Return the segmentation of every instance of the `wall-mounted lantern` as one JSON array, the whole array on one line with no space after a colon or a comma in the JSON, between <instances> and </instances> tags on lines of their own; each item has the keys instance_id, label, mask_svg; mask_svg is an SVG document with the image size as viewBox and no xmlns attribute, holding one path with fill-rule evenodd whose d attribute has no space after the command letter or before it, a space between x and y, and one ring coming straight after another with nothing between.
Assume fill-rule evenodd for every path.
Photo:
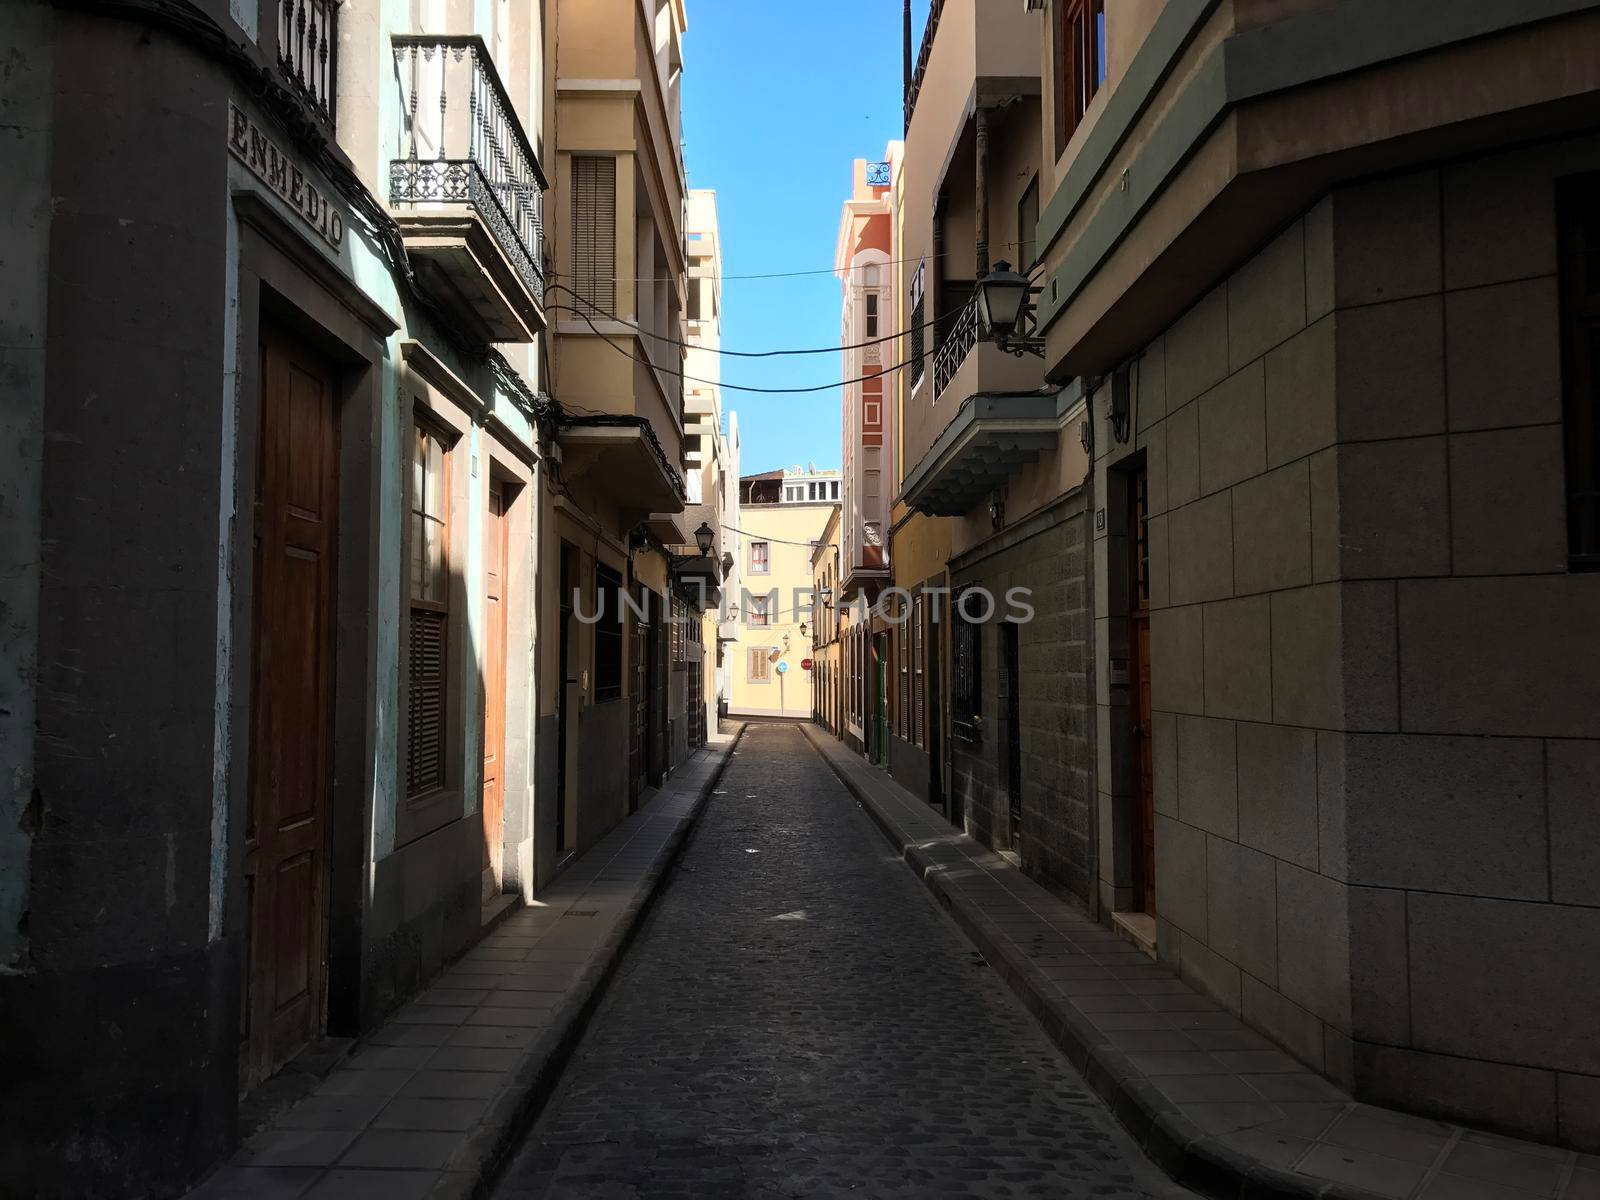
<instances>
[{"instance_id":1,"label":"wall-mounted lantern","mask_svg":"<svg viewBox=\"0 0 1600 1200\"><path fill-rule=\"evenodd\" d=\"M1027 277L1012 269L1008 262L1002 260L976 282L976 306L980 337L1019 357L1026 353L1042 357L1044 352L1043 341L1033 336L1034 310L1031 300L1033 289Z\"/></svg>"}]
</instances>

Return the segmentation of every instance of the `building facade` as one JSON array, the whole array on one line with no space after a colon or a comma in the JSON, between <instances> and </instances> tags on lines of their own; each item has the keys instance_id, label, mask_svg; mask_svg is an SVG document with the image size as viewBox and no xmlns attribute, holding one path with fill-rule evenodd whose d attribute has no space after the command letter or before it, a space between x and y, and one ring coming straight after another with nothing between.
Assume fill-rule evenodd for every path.
<instances>
[{"instance_id":1,"label":"building facade","mask_svg":"<svg viewBox=\"0 0 1600 1200\"><path fill-rule=\"evenodd\" d=\"M17 1036L0 1046L0 1175L42 1195L175 1196L228 1153L262 1086L305 1051L324 1056L376 1026L512 905L532 898L705 736L721 555L683 526L691 448L718 536L726 521L718 439L688 439L683 401L685 196L678 124L682 4L498 4L418 13L356 1L245 2L220 7L7 5L0 35L25 52L0 118L23 132L0 151L14 194L12 276L0 336L21 403L0 461L4 624L0 674L0 1012ZM155 144L171 157L158 171L143 156Z\"/></svg>"},{"instance_id":2,"label":"building facade","mask_svg":"<svg viewBox=\"0 0 1600 1200\"><path fill-rule=\"evenodd\" d=\"M1600 1144L1600 1046L1587 1015L1597 983L1586 948L1600 940L1593 872L1600 738L1597 644L1595 238L1600 160L1600 17L1590 6L1452 5L1409 10L1404 24L1356 21L1350 4L1182 3L1130 6L1050 0L1032 37L1045 48L1038 314L1049 380L1083 380L1092 407L1098 882L1101 906L1152 917L1159 956L1285 1048L1370 1100L1590 1150Z\"/></svg>"},{"instance_id":3,"label":"building facade","mask_svg":"<svg viewBox=\"0 0 1600 1200\"><path fill-rule=\"evenodd\" d=\"M550 383L559 405L553 485L546 493L541 570L555 586L541 589L542 619L551 633L540 642L540 806L555 831L541 846L537 870L551 875L626 816L682 761L687 736L691 661L676 631L694 592L681 589L677 565L702 561L684 513L688 503L684 379L687 185L681 151L682 40L687 19L680 1L603 0L599 3L558 3L547 46L553 114L549 235L555 270Z\"/></svg>"},{"instance_id":4,"label":"building facade","mask_svg":"<svg viewBox=\"0 0 1600 1200\"><path fill-rule=\"evenodd\" d=\"M688 265L684 407L688 500L683 522L693 540L703 527L713 535L702 564L682 563L679 586L700 623L699 642L702 648L698 677L692 682L686 707L690 714L691 746L704 743L706 730L716 730L722 674L719 632L724 588L737 585L731 574L735 559L731 538L736 537L738 493L737 422L731 411L727 419L732 439L725 430L720 384L722 253L715 190L696 189L689 192L687 219Z\"/></svg>"},{"instance_id":5,"label":"building facade","mask_svg":"<svg viewBox=\"0 0 1600 1200\"><path fill-rule=\"evenodd\" d=\"M1087 457L1078 434L1084 411L1082 386L1046 385L1042 359L981 339L974 283L994 270L1034 271L1041 168L1041 62L1029 36L1038 19L1022 9L978 18L977 3L943 4L929 22L909 91L903 209L909 260L933 249L914 288L932 326L922 336L929 355L911 363L905 414L907 456L899 496L907 511L943 520L949 539L945 572L926 581L905 574L913 594L934 584L950 587L950 601L934 595L912 602L912 620L894 646L906 711L896 722L895 750L919 784L924 769L948 768L945 802L952 821L989 846L1014 854L1026 871L1087 902L1093 890L1089 834L1093 802L1088 571ZM949 735L943 740L937 669L949 654Z\"/></svg>"},{"instance_id":6,"label":"building facade","mask_svg":"<svg viewBox=\"0 0 1600 1200\"><path fill-rule=\"evenodd\" d=\"M899 167L901 144L890 143L881 162L854 161L851 196L843 206L835 252L835 273L841 284L842 408L843 457L840 532L841 574L838 603L844 607L871 608L890 579L887 534L894 477L894 389L897 379L895 325L893 180ZM846 686L859 701L871 684L868 671L870 621L852 625L852 642L845 656ZM875 706L865 700L847 706L843 719L846 740L858 748L866 748L869 734L864 715Z\"/></svg>"},{"instance_id":7,"label":"building facade","mask_svg":"<svg viewBox=\"0 0 1600 1200\"><path fill-rule=\"evenodd\" d=\"M323 1038L359 1036L474 940L498 910L535 889L533 601L551 407L539 366L550 301L544 239L546 93L541 10L502 5L416 23L401 9L308 3L125 9L113 20L86 6L7 5L4 40L27 51L6 96L7 168L19 201L4 342L22 381L19 437L5 441L5 786L0 882L0 1005L13 1032L0 1051L0 1176L43 1194L175 1195L233 1145L240 1098ZM156 144L168 156L160 170L128 158Z\"/></svg>"},{"instance_id":8,"label":"building facade","mask_svg":"<svg viewBox=\"0 0 1600 1200\"><path fill-rule=\"evenodd\" d=\"M838 483L837 473L794 470L769 472L740 479L740 593L728 599L736 605L736 638L725 647L729 677L729 711L735 715L810 720L813 710L813 677L800 665L811 653L811 623L814 617L812 555L838 502L831 500L783 500L790 488L809 494L810 487L827 488Z\"/></svg>"},{"instance_id":9,"label":"building facade","mask_svg":"<svg viewBox=\"0 0 1600 1200\"><path fill-rule=\"evenodd\" d=\"M842 504L835 508L813 549L811 559L812 579L811 666L806 668L812 676L813 698L812 719L837 736L843 736L842 705L841 653L839 611L841 547L840 535L843 512Z\"/></svg>"}]
</instances>

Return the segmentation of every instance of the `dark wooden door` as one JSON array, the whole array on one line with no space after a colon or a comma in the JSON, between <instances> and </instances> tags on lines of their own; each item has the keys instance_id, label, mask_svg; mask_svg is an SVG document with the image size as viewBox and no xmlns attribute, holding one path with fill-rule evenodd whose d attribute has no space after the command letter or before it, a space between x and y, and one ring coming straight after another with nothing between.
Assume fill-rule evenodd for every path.
<instances>
[{"instance_id":1,"label":"dark wooden door","mask_svg":"<svg viewBox=\"0 0 1600 1200\"><path fill-rule=\"evenodd\" d=\"M577 577L575 559L576 549L563 543L561 548L559 578L559 683L557 691L557 782L555 802L554 836L557 855L564 855L569 847L569 830L567 818L567 795L570 753L568 745L572 690L579 682L573 671L572 661L574 586Z\"/></svg>"},{"instance_id":2,"label":"dark wooden door","mask_svg":"<svg viewBox=\"0 0 1600 1200\"><path fill-rule=\"evenodd\" d=\"M660 787L669 769L670 734L668 708L668 690L671 668L669 659L670 641L666 619L670 614L667 601L657 599L652 593L649 598L658 608L658 615L647 631L647 656L650 664L649 683L649 709L647 719L649 738L648 770L650 783Z\"/></svg>"},{"instance_id":3,"label":"dark wooden door","mask_svg":"<svg viewBox=\"0 0 1600 1200\"><path fill-rule=\"evenodd\" d=\"M629 645L629 660L632 673L629 760L629 812L636 811L641 794L647 785L649 724L650 676L649 609L645 607L649 602L651 593L639 586L635 599L638 610L630 616L632 633Z\"/></svg>"},{"instance_id":4,"label":"dark wooden door","mask_svg":"<svg viewBox=\"0 0 1600 1200\"><path fill-rule=\"evenodd\" d=\"M260 344L260 413L255 520L250 766L243 868L248 944L245 952L241 1088L247 1089L271 1075L324 1028L326 843L330 783L337 481L334 375L328 363L281 333L264 328Z\"/></svg>"},{"instance_id":5,"label":"dark wooden door","mask_svg":"<svg viewBox=\"0 0 1600 1200\"><path fill-rule=\"evenodd\" d=\"M1019 852L1022 820L1021 736L1020 727L1020 669L1019 628L1016 623L1008 621L1000 625L1002 657L1001 662L1000 685L1004 693L1001 698L1005 720L1006 784L1008 802L1009 842L1010 848Z\"/></svg>"},{"instance_id":6,"label":"dark wooden door","mask_svg":"<svg viewBox=\"0 0 1600 1200\"><path fill-rule=\"evenodd\" d=\"M505 487L498 481L492 481L489 488L485 532L484 754L482 804L484 852L483 863L483 888L485 900L502 890L504 830L503 783L506 678L506 590L508 540Z\"/></svg>"},{"instance_id":7,"label":"dark wooden door","mask_svg":"<svg viewBox=\"0 0 1600 1200\"><path fill-rule=\"evenodd\" d=\"M1146 913L1155 914L1155 879L1153 769L1153 723L1150 682L1151 675L1149 613L1147 474L1140 468L1133 480L1133 510L1129 527L1133 537L1132 555L1133 573L1130 610L1130 702L1135 723L1133 743L1136 814L1133 870L1136 901Z\"/></svg>"},{"instance_id":8,"label":"dark wooden door","mask_svg":"<svg viewBox=\"0 0 1600 1200\"><path fill-rule=\"evenodd\" d=\"M872 752L872 761L878 765L888 765L889 710L889 681L888 677L889 641L887 634L877 634L872 637L875 691L872 698L873 714L872 731L873 735Z\"/></svg>"}]
</instances>

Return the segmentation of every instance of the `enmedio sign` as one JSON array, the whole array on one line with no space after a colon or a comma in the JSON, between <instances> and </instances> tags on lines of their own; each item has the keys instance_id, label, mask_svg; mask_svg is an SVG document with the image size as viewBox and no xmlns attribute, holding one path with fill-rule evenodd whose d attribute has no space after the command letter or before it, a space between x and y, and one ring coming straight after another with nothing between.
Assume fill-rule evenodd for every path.
<instances>
[{"instance_id":1,"label":"enmedio sign","mask_svg":"<svg viewBox=\"0 0 1600 1200\"><path fill-rule=\"evenodd\" d=\"M342 213L307 177L300 167L237 104L230 100L228 142L230 152L299 215L302 221L336 250L341 247L345 223Z\"/></svg>"}]
</instances>

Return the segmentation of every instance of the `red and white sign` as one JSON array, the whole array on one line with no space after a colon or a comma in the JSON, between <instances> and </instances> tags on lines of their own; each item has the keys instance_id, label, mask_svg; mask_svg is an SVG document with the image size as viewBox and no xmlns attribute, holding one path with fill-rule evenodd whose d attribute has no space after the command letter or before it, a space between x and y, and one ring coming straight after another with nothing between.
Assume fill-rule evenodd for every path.
<instances>
[{"instance_id":1,"label":"red and white sign","mask_svg":"<svg viewBox=\"0 0 1600 1200\"><path fill-rule=\"evenodd\" d=\"M813 664L813 660L809 658L802 659L801 665L802 669L808 672L812 670Z\"/></svg>"}]
</instances>

